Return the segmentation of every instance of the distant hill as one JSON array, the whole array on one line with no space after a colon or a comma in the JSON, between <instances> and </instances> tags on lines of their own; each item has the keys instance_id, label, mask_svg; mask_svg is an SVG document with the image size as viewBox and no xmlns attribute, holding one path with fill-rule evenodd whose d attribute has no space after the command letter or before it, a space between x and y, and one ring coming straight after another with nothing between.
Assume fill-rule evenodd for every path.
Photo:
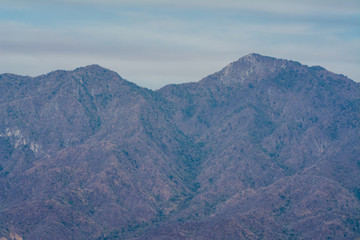
<instances>
[{"instance_id":1,"label":"distant hill","mask_svg":"<svg viewBox=\"0 0 360 240\"><path fill-rule=\"evenodd\" d=\"M332 73L321 67L308 67L297 62L250 54L196 83L169 85L157 91L145 89L123 79L116 73L96 65L79 68L72 71L56 71L33 78L7 74L0 75L0 239L251 239L357 239L360 234L360 85L344 76Z\"/></svg>"}]
</instances>

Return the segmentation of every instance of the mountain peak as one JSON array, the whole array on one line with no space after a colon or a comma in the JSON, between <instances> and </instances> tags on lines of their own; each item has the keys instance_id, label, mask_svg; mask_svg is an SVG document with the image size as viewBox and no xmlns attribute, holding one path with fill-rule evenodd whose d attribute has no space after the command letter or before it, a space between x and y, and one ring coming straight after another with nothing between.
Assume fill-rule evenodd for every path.
<instances>
[{"instance_id":1,"label":"mountain peak","mask_svg":"<svg viewBox=\"0 0 360 240\"><path fill-rule=\"evenodd\" d=\"M96 64L91 64L93 65L89 65L82 67L77 68L69 72L75 76L82 78L89 78L93 83L94 81L95 80L101 80L101 82L106 79L108 80L111 79L119 79L124 80L119 74L109 69L108 69Z\"/></svg>"},{"instance_id":2,"label":"mountain peak","mask_svg":"<svg viewBox=\"0 0 360 240\"><path fill-rule=\"evenodd\" d=\"M108 69L102 67L96 64L91 64L93 65L88 65L83 67L79 67L73 70L56 70L43 75L41 76L59 76L62 78L63 78L63 74L69 74L77 76L86 75L91 75L89 76L96 75L101 75L105 73L111 73L116 74L116 73Z\"/></svg>"},{"instance_id":3,"label":"mountain peak","mask_svg":"<svg viewBox=\"0 0 360 240\"><path fill-rule=\"evenodd\" d=\"M104 68L97 64L90 64L92 65L83 66L85 67L80 67L75 69L74 72L99 72L99 71L103 72L110 71L109 69Z\"/></svg>"},{"instance_id":4,"label":"mountain peak","mask_svg":"<svg viewBox=\"0 0 360 240\"><path fill-rule=\"evenodd\" d=\"M257 53L251 53L249 54L244 56L239 59L240 61L240 59L247 60L259 60L263 58L270 58L274 59L274 58L261 55Z\"/></svg>"},{"instance_id":5,"label":"mountain peak","mask_svg":"<svg viewBox=\"0 0 360 240\"><path fill-rule=\"evenodd\" d=\"M244 56L240 58L236 61L232 63L229 64L231 64L239 62L239 63L243 63L256 64L269 62L278 61L284 61L283 59L279 59L272 57L266 56L256 53L251 53L249 54Z\"/></svg>"},{"instance_id":6,"label":"mountain peak","mask_svg":"<svg viewBox=\"0 0 360 240\"><path fill-rule=\"evenodd\" d=\"M231 63L219 72L217 73L220 79L221 83L228 85L233 83L258 82L265 78L269 78L283 69L291 65L296 66L301 66L301 64L296 62L264 56L256 53L251 53L241 58L236 61Z\"/></svg>"}]
</instances>

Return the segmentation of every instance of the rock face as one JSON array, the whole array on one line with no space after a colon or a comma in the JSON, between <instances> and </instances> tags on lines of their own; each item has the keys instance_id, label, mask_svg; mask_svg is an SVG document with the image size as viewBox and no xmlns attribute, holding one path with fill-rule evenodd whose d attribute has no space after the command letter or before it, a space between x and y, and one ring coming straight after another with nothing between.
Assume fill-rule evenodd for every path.
<instances>
[{"instance_id":1,"label":"rock face","mask_svg":"<svg viewBox=\"0 0 360 240\"><path fill-rule=\"evenodd\" d=\"M308 67L296 62L250 54L196 83L169 85L157 91L147 90L128 82L112 71L93 65L71 71L57 71L34 78L5 74L0 75L0 238L47 239L357 239L360 233L360 85L341 75L334 74L320 67Z\"/></svg>"}]
</instances>

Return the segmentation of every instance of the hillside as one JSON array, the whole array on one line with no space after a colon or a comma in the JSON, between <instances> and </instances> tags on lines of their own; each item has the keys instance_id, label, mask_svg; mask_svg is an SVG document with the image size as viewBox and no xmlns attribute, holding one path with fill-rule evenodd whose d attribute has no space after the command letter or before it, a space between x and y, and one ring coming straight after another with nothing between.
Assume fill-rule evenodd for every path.
<instances>
[{"instance_id":1,"label":"hillside","mask_svg":"<svg viewBox=\"0 0 360 240\"><path fill-rule=\"evenodd\" d=\"M360 235L360 86L345 76L332 73L321 67L308 67L297 62L250 54L198 82L166 86L156 92L142 88L99 66L93 65L69 71L56 71L35 78L6 74L0 75L0 198L0 236L9 239L16 234L24 239L357 239Z\"/></svg>"}]
</instances>

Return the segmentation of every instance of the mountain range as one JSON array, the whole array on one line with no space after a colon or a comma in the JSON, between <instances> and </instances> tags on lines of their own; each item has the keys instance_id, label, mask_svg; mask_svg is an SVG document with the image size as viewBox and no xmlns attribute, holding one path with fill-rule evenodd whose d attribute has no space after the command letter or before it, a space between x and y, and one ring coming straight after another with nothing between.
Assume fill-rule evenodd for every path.
<instances>
[{"instance_id":1,"label":"mountain range","mask_svg":"<svg viewBox=\"0 0 360 240\"><path fill-rule=\"evenodd\" d=\"M250 239L358 239L360 235L360 85L344 76L332 73L319 66L308 67L297 62L250 53L198 82L167 86L155 91L140 87L124 79L114 72L96 65L78 68L72 71L56 71L36 77L0 74L0 239Z\"/></svg>"}]
</instances>

